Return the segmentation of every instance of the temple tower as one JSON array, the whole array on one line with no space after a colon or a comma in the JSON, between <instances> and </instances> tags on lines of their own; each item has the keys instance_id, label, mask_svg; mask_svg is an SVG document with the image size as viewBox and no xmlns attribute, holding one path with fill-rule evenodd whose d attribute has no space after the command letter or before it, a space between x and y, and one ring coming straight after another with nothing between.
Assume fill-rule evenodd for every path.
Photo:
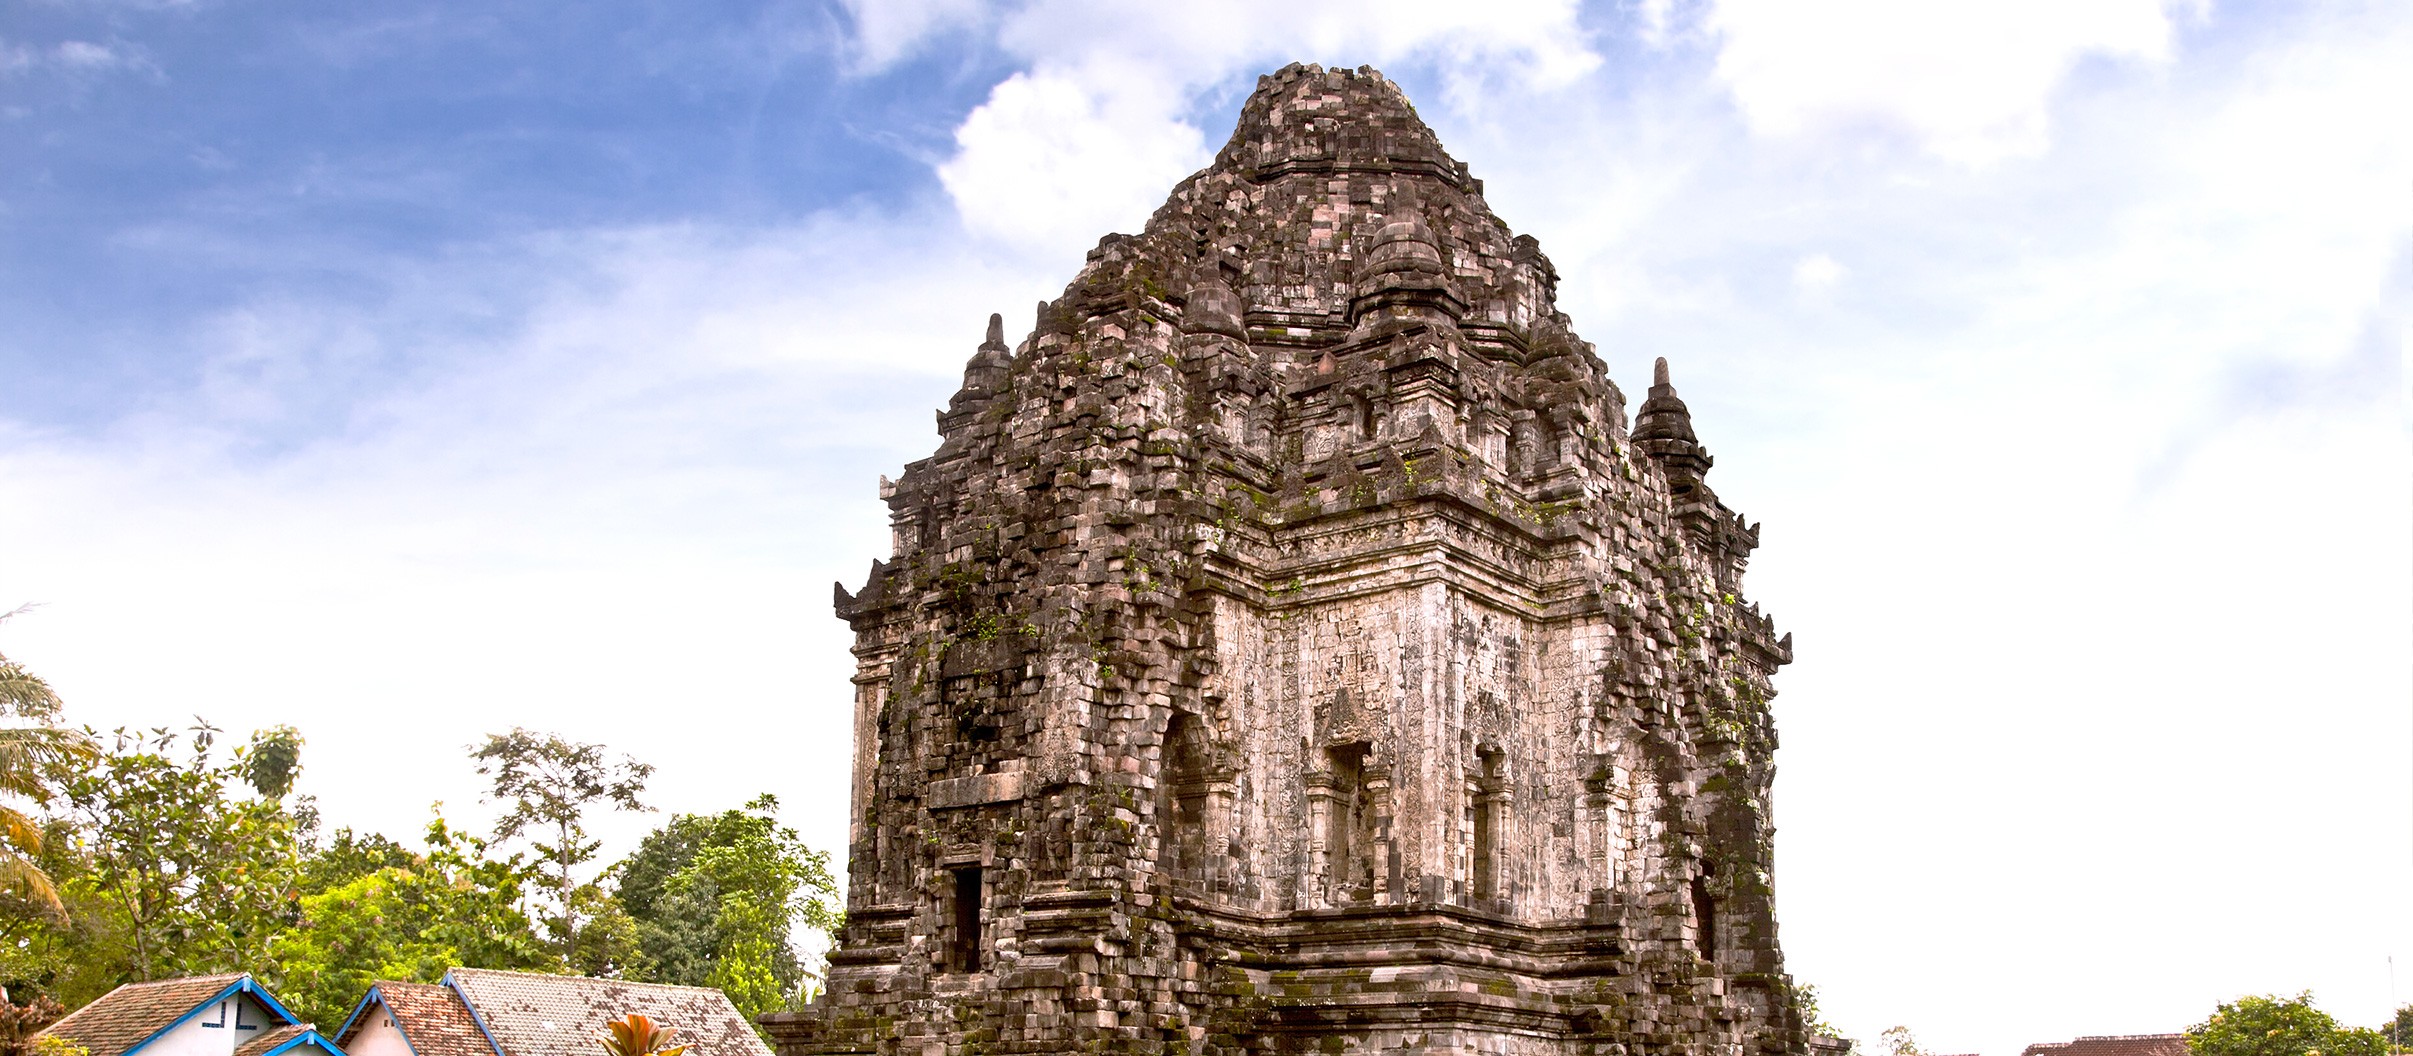
<instances>
[{"instance_id":1,"label":"temple tower","mask_svg":"<svg viewBox=\"0 0 2413 1056\"><path fill-rule=\"evenodd\" d=\"M1184 181L1138 236L1109 235L1014 348L995 317L940 425L940 448L884 487L894 552L835 605L858 635L849 914L823 998L805 1012L768 1017L782 1056L834 1053L1800 1053L1808 1046L1778 945L1771 890L1772 674L1791 650L1740 591L1756 535L1704 483L1710 463L1663 363L1630 432L1622 393L1554 304L1555 270L1531 237L1513 236L1394 86L1377 73L1292 66L1263 79L1213 166Z\"/></svg>"}]
</instances>

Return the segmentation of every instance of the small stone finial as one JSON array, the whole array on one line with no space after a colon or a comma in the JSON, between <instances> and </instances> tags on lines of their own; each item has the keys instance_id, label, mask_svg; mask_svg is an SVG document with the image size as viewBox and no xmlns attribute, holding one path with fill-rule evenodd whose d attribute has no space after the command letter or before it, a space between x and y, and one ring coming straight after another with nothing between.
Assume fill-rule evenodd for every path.
<instances>
[{"instance_id":1,"label":"small stone finial","mask_svg":"<svg viewBox=\"0 0 2413 1056\"><path fill-rule=\"evenodd\" d=\"M993 312L988 322L984 340L966 363L964 385L951 400L948 409L940 413L943 420L947 415L962 412L977 406L1004 390L1010 370L1010 347L1004 342L1002 316Z\"/></svg>"},{"instance_id":2,"label":"small stone finial","mask_svg":"<svg viewBox=\"0 0 2413 1056\"><path fill-rule=\"evenodd\" d=\"M1671 385L1666 358L1658 357L1654 364L1654 382L1634 421L1631 437L1637 448L1659 462L1668 473L1671 490L1678 495L1692 494L1714 461L1700 445L1691 422L1688 408Z\"/></svg>"}]
</instances>

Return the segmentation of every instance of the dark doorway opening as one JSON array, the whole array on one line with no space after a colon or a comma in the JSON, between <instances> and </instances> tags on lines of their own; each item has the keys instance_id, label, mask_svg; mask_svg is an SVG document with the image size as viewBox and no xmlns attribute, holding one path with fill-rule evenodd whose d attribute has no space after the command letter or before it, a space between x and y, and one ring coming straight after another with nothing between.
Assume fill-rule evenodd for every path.
<instances>
[{"instance_id":1,"label":"dark doorway opening","mask_svg":"<svg viewBox=\"0 0 2413 1056\"><path fill-rule=\"evenodd\" d=\"M949 950L948 969L958 972L971 972L980 970L983 885L983 869L977 865L953 869L954 887L952 906L953 926Z\"/></svg>"},{"instance_id":2,"label":"dark doorway opening","mask_svg":"<svg viewBox=\"0 0 2413 1056\"><path fill-rule=\"evenodd\" d=\"M1696 923L1697 946L1703 959L1714 959L1717 952L1715 901L1709 889L1710 867L1705 861L1691 881L1691 893Z\"/></svg>"}]
</instances>

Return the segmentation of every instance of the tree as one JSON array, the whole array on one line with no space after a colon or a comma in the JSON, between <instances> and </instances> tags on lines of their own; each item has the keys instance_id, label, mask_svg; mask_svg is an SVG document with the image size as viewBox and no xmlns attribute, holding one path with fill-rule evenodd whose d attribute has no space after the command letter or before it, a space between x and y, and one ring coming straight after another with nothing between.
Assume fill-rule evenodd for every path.
<instances>
[{"instance_id":1,"label":"tree","mask_svg":"<svg viewBox=\"0 0 2413 1056\"><path fill-rule=\"evenodd\" d=\"M2187 1044L2193 1056L2383 1056L2386 1044L2378 1031L2362 1028L2340 1028L2333 1017L2313 1007L2311 993L2305 992L2289 999L2275 995L2247 996L2219 1005L2211 1016L2186 1031Z\"/></svg>"},{"instance_id":2,"label":"tree","mask_svg":"<svg viewBox=\"0 0 2413 1056\"><path fill-rule=\"evenodd\" d=\"M2404 1052L2413 1051L2413 1005L2406 1005L2398 1009L2393 1017L2379 1029L2389 1045L2389 1052Z\"/></svg>"},{"instance_id":3,"label":"tree","mask_svg":"<svg viewBox=\"0 0 2413 1056\"><path fill-rule=\"evenodd\" d=\"M59 770L57 777L82 846L84 871L67 883L70 899L109 915L107 926L78 931L72 941L93 945L79 954L134 980L246 969L258 962L272 934L295 919L298 852L295 821L275 796L237 794L253 771L245 750L222 762L213 750L218 730L201 721L184 735L159 728L143 733L115 730L114 745L86 767ZM172 757L181 740L190 746L182 759Z\"/></svg>"},{"instance_id":4,"label":"tree","mask_svg":"<svg viewBox=\"0 0 2413 1056\"><path fill-rule=\"evenodd\" d=\"M1794 988L1795 999L1805 1032L1814 1037L1825 1037L1842 1039L1842 1034L1838 1029L1823 1019L1823 1014L1820 1008L1818 991L1814 985L1802 984Z\"/></svg>"},{"instance_id":5,"label":"tree","mask_svg":"<svg viewBox=\"0 0 2413 1056\"><path fill-rule=\"evenodd\" d=\"M89 762L97 752L90 736L56 725L64 706L46 681L0 653L0 729L0 900L6 900L11 916L22 916L27 910L63 921L65 909L51 875L36 862L44 847L44 833L37 820L18 804L47 805L53 794L52 774ZM0 623L27 611L22 607L0 615Z\"/></svg>"},{"instance_id":6,"label":"tree","mask_svg":"<svg viewBox=\"0 0 2413 1056\"><path fill-rule=\"evenodd\" d=\"M635 921L642 959L636 975L654 981L721 988L748 1018L791 1005L810 977L791 939L795 923L830 934L840 923L836 886L825 854L806 847L794 831L776 823L777 799L765 794L736 809L713 815L681 815L646 838L635 853L613 868L619 880L617 899Z\"/></svg>"},{"instance_id":7,"label":"tree","mask_svg":"<svg viewBox=\"0 0 2413 1056\"><path fill-rule=\"evenodd\" d=\"M1907 1026L1897 1025L1880 1032L1879 1050L1889 1056L1926 1056L1915 1039L1911 1030Z\"/></svg>"},{"instance_id":8,"label":"tree","mask_svg":"<svg viewBox=\"0 0 2413 1056\"><path fill-rule=\"evenodd\" d=\"M378 835L363 839L339 832L334 856L322 850L305 869L326 882L301 896L298 922L271 942L267 955L287 1001L318 1022L339 1022L370 984L379 978L436 983L450 967L466 964L492 968L547 969L558 964L521 907L524 883L535 875L518 854L502 860L488 856L488 844L452 830L439 812L427 827L425 852L412 853Z\"/></svg>"},{"instance_id":9,"label":"tree","mask_svg":"<svg viewBox=\"0 0 2413 1056\"><path fill-rule=\"evenodd\" d=\"M61 1003L46 995L38 995L21 1006L0 992L0 1056L31 1056L35 1047L34 1035L66 1014L67 1010Z\"/></svg>"},{"instance_id":10,"label":"tree","mask_svg":"<svg viewBox=\"0 0 2413 1056\"><path fill-rule=\"evenodd\" d=\"M624 755L615 763L606 759L604 746L571 742L553 734L542 734L516 727L507 734L495 734L472 752L479 773L492 781L492 800L511 804L497 822L496 839L502 841L525 835L549 870L556 915L546 920L564 964L577 962L580 907L576 869L593 858L600 841L588 839L583 821L588 808L603 803L622 810L650 810L638 798L654 768ZM551 832L550 842L530 832Z\"/></svg>"}]
</instances>

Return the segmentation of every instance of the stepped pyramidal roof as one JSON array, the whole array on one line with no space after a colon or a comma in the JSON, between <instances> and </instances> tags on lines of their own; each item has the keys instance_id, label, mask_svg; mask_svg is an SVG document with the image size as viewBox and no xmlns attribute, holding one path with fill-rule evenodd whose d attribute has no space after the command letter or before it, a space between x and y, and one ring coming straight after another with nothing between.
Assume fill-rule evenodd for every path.
<instances>
[{"instance_id":1,"label":"stepped pyramidal roof","mask_svg":"<svg viewBox=\"0 0 2413 1056\"><path fill-rule=\"evenodd\" d=\"M1709 459L1662 360L1630 428L1623 393L1553 303L1557 274L1534 240L1511 232L1393 84L1374 71L1291 66L1263 79L1213 165L1183 181L1137 235L1107 235L1019 342L994 315L939 423L941 446L881 488L892 515L892 551L834 601L857 635L849 910L822 1001L767 1020L782 1053L1167 1052L1797 1053L1811 1050L1776 937L1768 796L1774 772L1773 675L1792 647L1743 595L1742 576L1759 534L1708 488Z\"/></svg>"}]
</instances>

